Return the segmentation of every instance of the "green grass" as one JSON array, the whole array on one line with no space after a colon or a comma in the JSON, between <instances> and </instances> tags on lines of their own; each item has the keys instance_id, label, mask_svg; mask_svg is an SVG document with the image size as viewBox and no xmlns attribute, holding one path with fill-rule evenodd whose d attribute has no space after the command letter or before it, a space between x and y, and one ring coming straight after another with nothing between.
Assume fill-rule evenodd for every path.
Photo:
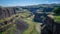
<instances>
[{"instance_id":1,"label":"green grass","mask_svg":"<svg viewBox=\"0 0 60 34\"><path fill-rule=\"evenodd\" d=\"M55 23L60 23L60 15L55 14L54 12L50 12L49 14L53 15L53 16L52 20L53 18Z\"/></svg>"},{"instance_id":2,"label":"green grass","mask_svg":"<svg viewBox=\"0 0 60 34\"><path fill-rule=\"evenodd\" d=\"M14 30L16 28L16 24L14 27L10 28L10 30L6 32L9 34L14 34L15 33Z\"/></svg>"},{"instance_id":3,"label":"green grass","mask_svg":"<svg viewBox=\"0 0 60 34\"><path fill-rule=\"evenodd\" d=\"M26 17L30 14L27 12L24 13L19 13L19 16Z\"/></svg>"},{"instance_id":4,"label":"green grass","mask_svg":"<svg viewBox=\"0 0 60 34\"><path fill-rule=\"evenodd\" d=\"M34 28L32 32L32 34L38 34L37 29L36 31L36 26L34 26Z\"/></svg>"},{"instance_id":5,"label":"green grass","mask_svg":"<svg viewBox=\"0 0 60 34\"><path fill-rule=\"evenodd\" d=\"M13 27L10 28L3 32L2 33L2 34L6 34L7 32L7 34L12 33L10 30L12 30L17 27L16 26L14 23ZM9 30L10 32L8 32Z\"/></svg>"},{"instance_id":6,"label":"green grass","mask_svg":"<svg viewBox=\"0 0 60 34\"><path fill-rule=\"evenodd\" d=\"M0 20L0 23L4 23L3 22L11 19L17 15L18 14L14 15L10 16L12 17L7 17Z\"/></svg>"},{"instance_id":7,"label":"green grass","mask_svg":"<svg viewBox=\"0 0 60 34\"><path fill-rule=\"evenodd\" d=\"M30 19L25 18L30 14L28 13L26 13L22 14L21 12L20 16L23 15L24 19L23 17L23 21L24 21L28 24L28 28L26 30L22 31L22 33L20 34L37 34L38 33L35 28L35 26L36 24L32 21L33 17L34 16L30 17Z\"/></svg>"},{"instance_id":8,"label":"green grass","mask_svg":"<svg viewBox=\"0 0 60 34\"><path fill-rule=\"evenodd\" d=\"M34 23L33 25L32 21L25 19L23 20L28 24L28 28L22 33L25 34L30 34L34 27Z\"/></svg>"},{"instance_id":9,"label":"green grass","mask_svg":"<svg viewBox=\"0 0 60 34\"><path fill-rule=\"evenodd\" d=\"M35 24L36 25L34 21L33 23L32 19L35 17L31 16L33 17L30 17L30 19L25 18L30 15L29 12L25 12L27 13L21 13L17 14L19 17L15 19L14 19L13 23L14 22L20 18L21 20L20 16L25 17L21 19L26 22L28 24L28 28L23 31L22 30L22 34L38 34L37 30L36 32ZM10 32L6 31L7 32L10 34L14 33L12 32ZM14 27L13 26L13 28L14 28ZM11 31L11 28L10 29Z\"/></svg>"},{"instance_id":10,"label":"green grass","mask_svg":"<svg viewBox=\"0 0 60 34\"><path fill-rule=\"evenodd\" d=\"M12 29L16 28L16 25L13 25L12 27L3 32L0 32L0 34L9 33L9 34L13 34L14 33L9 30L14 30ZM3 26L4 27L8 26L9 24L13 24L12 23L17 21L17 19L18 21L20 17L17 17L13 20L14 21L8 24ZM8 32L9 31L11 32Z\"/></svg>"},{"instance_id":11,"label":"green grass","mask_svg":"<svg viewBox=\"0 0 60 34\"><path fill-rule=\"evenodd\" d=\"M60 23L60 16L54 16L54 21L58 23L59 21Z\"/></svg>"}]
</instances>

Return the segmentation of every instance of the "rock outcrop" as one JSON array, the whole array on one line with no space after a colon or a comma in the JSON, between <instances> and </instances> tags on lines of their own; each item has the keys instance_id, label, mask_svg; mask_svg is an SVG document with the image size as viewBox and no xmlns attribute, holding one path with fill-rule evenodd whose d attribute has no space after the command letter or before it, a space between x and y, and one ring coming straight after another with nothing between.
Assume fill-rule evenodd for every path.
<instances>
[{"instance_id":1,"label":"rock outcrop","mask_svg":"<svg viewBox=\"0 0 60 34\"><path fill-rule=\"evenodd\" d=\"M15 16L16 12L16 9L15 8L7 7L0 7L0 33L4 32L4 31L8 30L12 27L16 27L14 25L16 24L12 21L16 20L13 18L17 18L15 17L16 15Z\"/></svg>"},{"instance_id":2,"label":"rock outcrop","mask_svg":"<svg viewBox=\"0 0 60 34\"><path fill-rule=\"evenodd\" d=\"M2 19L10 16L16 13L16 9L15 8L5 7L1 7L0 10L0 19Z\"/></svg>"},{"instance_id":3,"label":"rock outcrop","mask_svg":"<svg viewBox=\"0 0 60 34\"><path fill-rule=\"evenodd\" d=\"M46 25L45 28L42 29L42 34L60 34L60 26L59 28L60 25L60 24L59 24L53 21L55 20L50 17L52 16L49 17L48 15L45 20L44 26L45 25Z\"/></svg>"}]
</instances>

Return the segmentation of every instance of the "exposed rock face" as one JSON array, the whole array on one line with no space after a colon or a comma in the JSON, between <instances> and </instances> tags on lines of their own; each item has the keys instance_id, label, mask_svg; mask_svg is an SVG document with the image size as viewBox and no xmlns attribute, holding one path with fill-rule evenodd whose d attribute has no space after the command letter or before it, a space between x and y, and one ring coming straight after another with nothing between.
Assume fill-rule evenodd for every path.
<instances>
[{"instance_id":1,"label":"exposed rock face","mask_svg":"<svg viewBox=\"0 0 60 34\"><path fill-rule=\"evenodd\" d=\"M54 23L53 33L56 34L60 34L60 24L56 23Z\"/></svg>"},{"instance_id":2,"label":"exposed rock face","mask_svg":"<svg viewBox=\"0 0 60 34\"><path fill-rule=\"evenodd\" d=\"M2 19L2 8L0 8L0 19Z\"/></svg>"},{"instance_id":3,"label":"exposed rock face","mask_svg":"<svg viewBox=\"0 0 60 34\"><path fill-rule=\"evenodd\" d=\"M7 7L7 8L2 7L1 9L0 7L0 19L2 19L10 16L16 13L16 9L15 8L11 8Z\"/></svg>"},{"instance_id":4,"label":"exposed rock face","mask_svg":"<svg viewBox=\"0 0 60 34\"><path fill-rule=\"evenodd\" d=\"M44 13L36 13L34 17L34 21L37 22L43 23L43 19L48 15Z\"/></svg>"},{"instance_id":5,"label":"exposed rock face","mask_svg":"<svg viewBox=\"0 0 60 34\"><path fill-rule=\"evenodd\" d=\"M28 28L28 24L24 21L19 19L16 23L16 27L14 31L15 31L15 34L21 34L21 32Z\"/></svg>"},{"instance_id":6,"label":"exposed rock face","mask_svg":"<svg viewBox=\"0 0 60 34\"><path fill-rule=\"evenodd\" d=\"M45 28L42 29L42 34L60 34L60 26L59 28L60 24L54 22L54 20L48 16L47 16L45 20L45 24L44 25L46 24Z\"/></svg>"},{"instance_id":7,"label":"exposed rock face","mask_svg":"<svg viewBox=\"0 0 60 34\"><path fill-rule=\"evenodd\" d=\"M53 34L53 26L54 20L47 16L45 21L46 23L45 22L48 32L48 34L51 33L49 34Z\"/></svg>"},{"instance_id":8,"label":"exposed rock face","mask_svg":"<svg viewBox=\"0 0 60 34\"><path fill-rule=\"evenodd\" d=\"M22 20L20 20L16 23L17 29L18 30L23 31L24 30L28 27L27 23Z\"/></svg>"},{"instance_id":9,"label":"exposed rock face","mask_svg":"<svg viewBox=\"0 0 60 34\"><path fill-rule=\"evenodd\" d=\"M16 18L20 17L17 15L14 16L10 19L4 20L2 20L4 21L0 23L0 34L1 32L5 32L5 31L7 32L5 34L9 32L6 31L6 30L10 31L9 30L11 27L16 27L17 25L17 32L20 32L21 31L26 29L27 28L27 24L23 21L21 20L17 21L19 20L16 20L17 23L14 22ZM14 7L1 7L0 10L0 20L5 18L10 17L15 14L16 14L16 8ZM15 25L16 26L14 26L14 25ZM16 34L17 34L17 33L16 32ZM21 33L19 33L19 34L20 34Z\"/></svg>"},{"instance_id":10,"label":"exposed rock face","mask_svg":"<svg viewBox=\"0 0 60 34\"><path fill-rule=\"evenodd\" d=\"M11 16L15 14L16 14L16 9L12 7L0 7L0 20ZM6 20L1 23L0 21L0 32L6 31L8 29L12 27L13 27L14 23L11 21L13 21L13 17L12 19Z\"/></svg>"},{"instance_id":11,"label":"exposed rock face","mask_svg":"<svg viewBox=\"0 0 60 34\"><path fill-rule=\"evenodd\" d=\"M42 29L42 34L53 34L53 29L54 25L52 24L54 24L54 20L52 19L47 15L45 21L44 19L44 23L42 23L46 26ZM43 26L42 25L42 27L43 27Z\"/></svg>"}]
</instances>

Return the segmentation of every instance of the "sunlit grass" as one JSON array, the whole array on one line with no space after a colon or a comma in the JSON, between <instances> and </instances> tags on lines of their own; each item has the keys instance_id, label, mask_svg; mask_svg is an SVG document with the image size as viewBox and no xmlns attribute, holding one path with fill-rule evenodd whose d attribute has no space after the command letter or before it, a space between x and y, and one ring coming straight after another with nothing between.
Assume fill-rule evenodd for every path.
<instances>
[{"instance_id":1,"label":"sunlit grass","mask_svg":"<svg viewBox=\"0 0 60 34\"><path fill-rule=\"evenodd\" d=\"M24 19L24 21L28 24L28 28L22 33L24 34L30 34L34 27L34 24L29 20Z\"/></svg>"},{"instance_id":2,"label":"sunlit grass","mask_svg":"<svg viewBox=\"0 0 60 34\"><path fill-rule=\"evenodd\" d=\"M6 33L10 34L12 32L8 33L9 30L12 30L17 27L16 26L15 23L12 27L3 32L2 33L2 34L6 34Z\"/></svg>"},{"instance_id":3,"label":"sunlit grass","mask_svg":"<svg viewBox=\"0 0 60 34\"><path fill-rule=\"evenodd\" d=\"M8 25L12 24L12 27L3 32L0 32L0 33L4 34L9 32L7 31L10 31L9 34L13 33L12 34L14 33L9 30L12 30L16 28L16 24L15 23L18 19L19 21L20 16L17 17L16 16L14 20L13 18L13 21L7 24L0 27L1 28L7 27ZM12 18L11 16L10 18ZM17 15L18 15L18 14L17 13Z\"/></svg>"},{"instance_id":4,"label":"sunlit grass","mask_svg":"<svg viewBox=\"0 0 60 34\"><path fill-rule=\"evenodd\" d=\"M30 14L26 13L23 13L25 14L20 14L20 16L23 15L26 17L22 19L24 20L22 21L24 21L28 24L28 28L26 30L22 31L22 33L20 34L36 34L37 32L35 28L35 23L32 21L34 16L31 16L30 19L25 18Z\"/></svg>"},{"instance_id":5,"label":"sunlit grass","mask_svg":"<svg viewBox=\"0 0 60 34\"><path fill-rule=\"evenodd\" d=\"M54 21L58 23L59 21L60 23L60 16L54 16Z\"/></svg>"},{"instance_id":6,"label":"sunlit grass","mask_svg":"<svg viewBox=\"0 0 60 34\"><path fill-rule=\"evenodd\" d=\"M19 13L19 16L26 17L30 14L28 13Z\"/></svg>"},{"instance_id":7,"label":"sunlit grass","mask_svg":"<svg viewBox=\"0 0 60 34\"><path fill-rule=\"evenodd\" d=\"M20 13L16 15L20 16L16 18L12 21L14 22L18 20L19 19L21 19L21 16L25 18L22 18L22 20L26 22L28 24L28 28L26 30L22 31L22 34L37 34L38 33L35 28L35 23L32 21L33 17L34 16L29 17L31 18L29 19L26 18L30 15L27 11L26 13ZM10 30L12 30L12 28L14 29L16 26L11 28L9 28L5 33L6 33ZM5 18L5 20L11 19L9 18ZM9 32L9 34L12 34L14 32ZM12 17L11 16L11 18L12 18ZM2 20L1 19L1 21L2 21ZM4 31L3 33L4 34Z\"/></svg>"}]
</instances>

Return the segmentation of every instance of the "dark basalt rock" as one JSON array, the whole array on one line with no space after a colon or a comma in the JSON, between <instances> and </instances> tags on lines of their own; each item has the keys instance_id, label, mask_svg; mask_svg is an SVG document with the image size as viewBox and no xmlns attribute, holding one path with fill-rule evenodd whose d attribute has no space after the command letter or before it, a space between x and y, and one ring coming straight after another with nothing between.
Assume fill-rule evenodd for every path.
<instances>
[{"instance_id":1,"label":"dark basalt rock","mask_svg":"<svg viewBox=\"0 0 60 34\"><path fill-rule=\"evenodd\" d=\"M42 13L43 14L39 13L36 13L33 20L36 22L44 23L43 22L43 20L47 15L48 14ZM44 18L43 18L43 17L44 17Z\"/></svg>"},{"instance_id":2,"label":"dark basalt rock","mask_svg":"<svg viewBox=\"0 0 60 34\"><path fill-rule=\"evenodd\" d=\"M58 23L54 23L54 29L53 27L54 33L55 34L60 34L60 24Z\"/></svg>"},{"instance_id":3,"label":"dark basalt rock","mask_svg":"<svg viewBox=\"0 0 60 34\"><path fill-rule=\"evenodd\" d=\"M28 26L29 25L25 24L27 23L22 20L19 20L16 24L18 30L22 31L26 29Z\"/></svg>"},{"instance_id":4,"label":"dark basalt rock","mask_svg":"<svg viewBox=\"0 0 60 34\"><path fill-rule=\"evenodd\" d=\"M44 24L46 25L44 29L43 27L42 34L53 34L53 30L54 24L54 20L47 16L45 20L45 23Z\"/></svg>"},{"instance_id":5,"label":"dark basalt rock","mask_svg":"<svg viewBox=\"0 0 60 34\"><path fill-rule=\"evenodd\" d=\"M54 21L53 19L47 16L45 20L45 25L46 23L45 29L44 27L41 34L60 34L60 24L55 22Z\"/></svg>"},{"instance_id":6,"label":"dark basalt rock","mask_svg":"<svg viewBox=\"0 0 60 34\"><path fill-rule=\"evenodd\" d=\"M7 24L8 21L4 21L4 24Z\"/></svg>"},{"instance_id":7,"label":"dark basalt rock","mask_svg":"<svg viewBox=\"0 0 60 34\"><path fill-rule=\"evenodd\" d=\"M16 9L13 7L3 7L1 8L0 9L0 19L2 19L10 16L14 14L16 14Z\"/></svg>"}]
</instances>

